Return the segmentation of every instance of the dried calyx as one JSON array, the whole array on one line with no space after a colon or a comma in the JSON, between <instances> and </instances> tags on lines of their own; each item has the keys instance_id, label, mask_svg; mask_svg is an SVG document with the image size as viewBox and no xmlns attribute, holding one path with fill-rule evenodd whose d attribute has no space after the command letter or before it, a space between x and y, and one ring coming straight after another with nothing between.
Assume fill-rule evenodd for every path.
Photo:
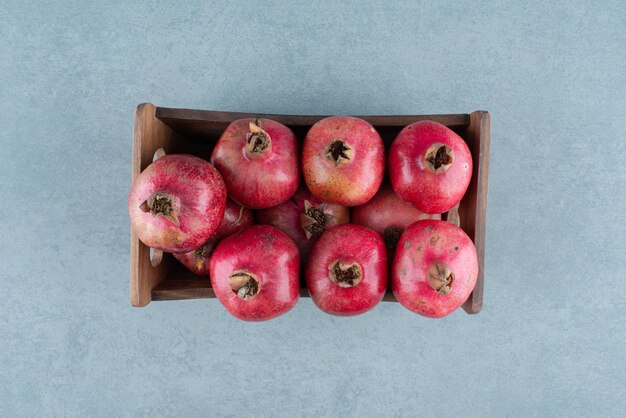
<instances>
[{"instance_id":1,"label":"dried calyx","mask_svg":"<svg viewBox=\"0 0 626 418\"><path fill-rule=\"evenodd\" d=\"M245 148L248 155L252 157L261 155L270 150L271 150L271 139L268 133L261 128L261 119L255 119L254 122L249 122L249 131L246 135L246 144Z\"/></svg>"},{"instance_id":2,"label":"dried calyx","mask_svg":"<svg viewBox=\"0 0 626 418\"><path fill-rule=\"evenodd\" d=\"M435 143L430 146L426 152L425 155L426 166L431 170L437 173L446 171L452 164L454 160L454 152L451 147L440 143Z\"/></svg>"},{"instance_id":3,"label":"dried calyx","mask_svg":"<svg viewBox=\"0 0 626 418\"><path fill-rule=\"evenodd\" d=\"M384 234L383 238L388 248L392 249L396 248L398 242L404 230L400 227L396 226L389 226L384 230Z\"/></svg>"},{"instance_id":4,"label":"dried calyx","mask_svg":"<svg viewBox=\"0 0 626 418\"><path fill-rule=\"evenodd\" d=\"M325 230L328 220L328 216L324 212L327 203L323 203L316 207L311 204L307 199L304 202L305 211L300 215L301 227L304 229L307 239L314 237L319 237Z\"/></svg>"},{"instance_id":5,"label":"dried calyx","mask_svg":"<svg viewBox=\"0 0 626 418\"><path fill-rule=\"evenodd\" d=\"M233 292L242 300L250 300L256 295L257 295L260 289L260 284L256 275L246 270L235 270L229 277L229 284Z\"/></svg>"},{"instance_id":6,"label":"dried calyx","mask_svg":"<svg viewBox=\"0 0 626 418\"><path fill-rule=\"evenodd\" d=\"M350 263L344 263L339 258L329 265L329 276L332 281L341 287L347 288L355 286L362 280L362 270L360 265L356 262Z\"/></svg>"},{"instance_id":7,"label":"dried calyx","mask_svg":"<svg viewBox=\"0 0 626 418\"><path fill-rule=\"evenodd\" d=\"M194 257L197 259L205 259L210 255L208 242L206 243L194 251Z\"/></svg>"},{"instance_id":8,"label":"dried calyx","mask_svg":"<svg viewBox=\"0 0 626 418\"><path fill-rule=\"evenodd\" d=\"M327 158L335 163L335 166L338 166L351 160L354 152L352 148L348 144L343 141L339 139L333 139L326 149L326 158Z\"/></svg>"},{"instance_id":9,"label":"dried calyx","mask_svg":"<svg viewBox=\"0 0 626 418\"><path fill-rule=\"evenodd\" d=\"M197 270L201 271L204 263L209 257L215 244L215 240L211 239L203 245L194 251L194 260Z\"/></svg>"},{"instance_id":10,"label":"dried calyx","mask_svg":"<svg viewBox=\"0 0 626 418\"><path fill-rule=\"evenodd\" d=\"M148 199L141 204L140 209L144 212L149 212L156 216L163 216L174 224L179 228L180 225L173 202L172 196L168 193L157 191L151 195Z\"/></svg>"},{"instance_id":11,"label":"dried calyx","mask_svg":"<svg viewBox=\"0 0 626 418\"><path fill-rule=\"evenodd\" d=\"M430 285L438 294L443 295L447 295L452 289L454 281L454 274L451 270L447 265L443 263L437 262L430 267L428 275L428 281Z\"/></svg>"}]
</instances>

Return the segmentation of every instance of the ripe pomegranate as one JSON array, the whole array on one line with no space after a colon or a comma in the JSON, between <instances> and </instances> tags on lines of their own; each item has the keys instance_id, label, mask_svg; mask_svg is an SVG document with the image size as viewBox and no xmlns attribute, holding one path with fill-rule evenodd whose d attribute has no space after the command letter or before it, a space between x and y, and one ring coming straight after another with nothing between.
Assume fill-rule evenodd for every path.
<instances>
[{"instance_id":1,"label":"ripe pomegranate","mask_svg":"<svg viewBox=\"0 0 626 418\"><path fill-rule=\"evenodd\" d=\"M348 223L350 218L349 209L344 206L322 202L311 194L306 187L302 186L291 199L275 207L256 211L255 215L258 223L275 226L287 234L295 243L298 247L302 264L306 261L314 244L324 231L336 225Z\"/></svg>"},{"instance_id":2,"label":"ripe pomegranate","mask_svg":"<svg viewBox=\"0 0 626 418\"><path fill-rule=\"evenodd\" d=\"M422 220L411 225L401 236L393 263L391 280L393 293L399 302L410 310L424 316L438 318L446 316L462 305L470 295L475 285L478 273L478 263L476 250L471 240L463 230L448 222L437 220Z\"/></svg>"},{"instance_id":3,"label":"ripe pomegranate","mask_svg":"<svg viewBox=\"0 0 626 418\"><path fill-rule=\"evenodd\" d=\"M440 214L426 214L399 198L388 184L383 184L377 194L369 201L366 204L353 208L351 217L353 223L365 226L373 230L383 237L388 249L394 250L403 231L416 221L424 219L441 219Z\"/></svg>"},{"instance_id":4,"label":"ripe pomegranate","mask_svg":"<svg viewBox=\"0 0 626 418\"><path fill-rule=\"evenodd\" d=\"M289 237L278 229L268 225L254 225L241 232L221 240L210 258L210 277L212 286L218 299L232 315L240 319L250 321L261 321L270 319L286 313L295 305L299 297L299 271L300 265L297 247Z\"/></svg>"},{"instance_id":5,"label":"ripe pomegranate","mask_svg":"<svg viewBox=\"0 0 626 418\"><path fill-rule=\"evenodd\" d=\"M332 315L349 316L361 314L371 309L382 300L387 288L387 252L382 238L375 232L363 226L351 224L343 224L327 230L315 244L306 267L305 277L308 290L315 304L323 311Z\"/></svg>"},{"instance_id":6,"label":"ripe pomegranate","mask_svg":"<svg viewBox=\"0 0 626 418\"><path fill-rule=\"evenodd\" d=\"M472 159L470 151L463 139L450 129L443 125L432 121L421 121L406 126L396 137L389 150L389 174L392 186L399 197L410 203L423 212L433 214L446 212L460 202L470 182L472 173Z\"/></svg>"},{"instance_id":7,"label":"ripe pomegranate","mask_svg":"<svg viewBox=\"0 0 626 418\"><path fill-rule=\"evenodd\" d=\"M253 218L252 211L236 203L229 199L227 199L223 220L218 228L204 244L198 248L189 252L173 254L175 258L191 271L200 276L209 276L209 259L216 245L220 240L243 230L253 224Z\"/></svg>"},{"instance_id":8,"label":"ripe pomegranate","mask_svg":"<svg viewBox=\"0 0 626 418\"><path fill-rule=\"evenodd\" d=\"M199 247L210 237L222 221L226 200L226 190L222 178L216 169L206 161L194 156L182 154L173 154L161 157L148 166L134 181L129 194L128 203L131 225L138 238L146 245L155 249L170 252L187 252Z\"/></svg>"},{"instance_id":9,"label":"ripe pomegranate","mask_svg":"<svg viewBox=\"0 0 626 418\"><path fill-rule=\"evenodd\" d=\"M247 207L257 209L275 206L289 199L297 191L300 181L300 173L298 155L298 145L292 131L286 126L272 120L256 118L258 119L242 119L234 121L228 126L219 139L212 153L211 161L224 177L229 197Z\"/></svg>"},{"instance_id":10,"label":"ripe pomegranate","mask_svg":"<svg viewBox=\"0 0 626 418\"><path fill-rule=\"evenodd\" d=\"M312 194L322 201L347 206L354 206L363 204L372 198L380 187L385 169L384 146L381 138L372 125L362 119L346 116L333 116L321 120L314 124L308 132L303 145L302 161L304 181Z\"/></svg>"}]
</instances>

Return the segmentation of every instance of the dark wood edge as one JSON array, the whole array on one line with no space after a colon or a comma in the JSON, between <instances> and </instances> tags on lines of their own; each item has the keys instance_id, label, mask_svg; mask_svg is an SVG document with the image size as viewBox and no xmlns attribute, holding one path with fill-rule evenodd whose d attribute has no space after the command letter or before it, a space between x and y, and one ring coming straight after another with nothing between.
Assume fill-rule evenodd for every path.
<instances>
[{"instance_id":1,"label":"dark wood edge","mask_svg":"<svg viewBox=\"0 0 626 418\"><path fill-rule=\"evenodd\" d=\"M287 125L296 126L309 126L328 115L293 115L237 112L227 112L219 111L157 107L156 110L156 117L166 123L174 121L178 123L182 121L189 122L198 122L229 123L237 119L255 117L263 117L270 118ZM364 119L373 125L381 125L402 127L414 122L421 120L432 120L451 127L465 127L469 125L470 121L470 114L442 114L440 115L395 115L391 116L377 115L358 115L357 117Z\"/></svg>"},{"instance_id":2,"label":"dark wood edge","mask_svg":"<svg viewBox=\"0 0 626 418\"><path fill-rule=\"evenodd\" d=\"M209 279L187 278L178 278L174 280L170 279L162 280L152 291L152 301L188 299L211 298L215 298L215 294L210 285Z\"/></svg>"},{"instance_id":3,"label":"dark wood edge","mask_svg":"<svg viewBox=\"0 0 626 418\"><path fill-rule=\"evenodd\" d=\"M196 277L178 277L161 281L152 291L151 296L152 301L182 300L185 299L198 299L215 298L216 296L208 279L200 279ZM396 302L397 300L391 291L387 291L382 300L384 302ZM302 287L300 290L300 297L309 298L310 294L306 288Z\"/></svg>"},{"instance_id":4,"label":"dark wood edge","mask_svg":"<svg viewBox=\"0 0 626 418\"><path fill-rule=\"evenodd\" d=\"M142 138L144 134L144 113L151 108L156 108L150 103L143 103L138 105L135 112L133 138L131 166L131 185L141 173L141 154ZM135 307L143 307L150 303L142 294L140 287L139 270L139 260L138 258L140 242L131 227L130 232L130 293L131 305Z\"/></svg>"},{"instance_id":5,"label":"dark wood edge","mask_svg":"<svg viewBox=\"0 0 626 418\"><path fill-rule=\"evenodd\" d=\"M170 254L164 254L160 264L153 270L153 276L146 279L146 274L142 270L142 263L145 267L145 260L149 260L149 249L138 238L131 228L130 235L130 297L131 305L135 307L142 307L148 305L151 301L151 290L165 277L173 258ZM161 139L165 135L169 138L175 137L175 133L165 124L156 118L156 107L150 103L143 103L137 106L135 114L132 154L131 180L134 182L144 168L151 163L151 159L144 155L144 142L150 138L150 142ZM150 156L157 150L150 150Z\"/></svg>"},{"instance_id":6,"label":"dark wood edge","mask_svg":"<svg viewBox=\"0 0 626 418\"><path fill-rule=\"evenodd\" d=\"M470 134L473 135L474 143L479 145L478 154L478 158L474 158L474 164L477 164L476 170L477 176L477 187L475 211L473 223L474 223L474 229L472 238L477 251L479 268L479 272L474 290L462 308L469 314L476 314L481 311L483 304L484 278L484 259L486 239L486 219L488 184L488 176L490 152L490 114L486 111L475 111L470 116L470 125L468 129Z\"/></svg>"},{"instance_id":7,"label":"dark wood edge","mask_svg":"<svg viewBox=\"0 0 626 418\"><path fill-rule=\"evenodd\" d=\"M151 300L156 301L190 299L215 298L216 296L212 288L210 280L208 277L197 276L182 265L178 263L174 263L166 278L159 283L152 291ZM389 289L384 296L383 301L395 302L396 298ZM300 287L300 297L310 297L307 287Z\"/></svg>"}]
</instances>

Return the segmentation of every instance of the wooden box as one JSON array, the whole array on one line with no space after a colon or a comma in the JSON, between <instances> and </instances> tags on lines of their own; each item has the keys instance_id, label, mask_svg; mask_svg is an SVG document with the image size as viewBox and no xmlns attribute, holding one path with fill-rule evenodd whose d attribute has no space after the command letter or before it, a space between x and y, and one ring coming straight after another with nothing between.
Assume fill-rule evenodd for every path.
<instances>
[{"instance_id":1,"label":"wooden box","mask_svg":"<svg viewBox=\"0 0 626 418\"><path fill-rule=\"evenodd\" d=\"M153 161L156 150L162 148L168 153L188 153L209 159L213 146L226 126L235 119L251 117L267 117L291 127L301 142L309 127L324 116L256 114L165 108L146 103L138 106L135 117L134 138L132 157L132 181ZM469 313L477 313L481 310L483 298L485 233L487 197L490 130L489 114L483 111L476 111L469 114L386 116L358 116L372 123L388 146L402 128L411 123L422 120L434 120L455 130L467 143L472 153L474 164L474 170L469 188L459 207L460 225L473 240L477 249L479 262L479 274L475 289L463 307ZM215 297L208 278L195 276L181 265L169 254L164 254L160 261L131 231L130 289L132 306L142 307L153 301L205 298ZM384 301L396 301L393 295L389 290ZM303 285L300 296L309 297L307 289Z\"/></svg>"}]
</instances>

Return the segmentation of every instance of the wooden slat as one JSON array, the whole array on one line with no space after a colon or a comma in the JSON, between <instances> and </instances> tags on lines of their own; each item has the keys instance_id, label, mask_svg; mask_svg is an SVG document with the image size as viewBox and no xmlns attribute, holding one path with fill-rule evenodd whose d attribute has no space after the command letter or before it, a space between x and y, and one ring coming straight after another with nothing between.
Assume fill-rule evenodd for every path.
<instances>
[{"instance_id":1,"label":"wooden slat","mask_svg":"<svg viewBox=\"0 0 626 418\"><path fill-rule=\"evenodd\" d=\"M397 300L391 290L388 290L383 298L382 302L397 302Z\"/></svg>"},{"instance_id":2,"label":"wooden slat","mask_svg":"<svg viewBox=\"0 0 626 418\"><path fill-rule=\"evenodd\" d=\"M232 121L237 119L255 117L263 117L275 120L291 127L297 134L303 132L302 127L307 129L326 115L287 115L228 112L201 110L165 108L158 107L156 113L157 118L165 123L178 133L193 140L215 140ZM422 120L433 120L455 129L464 128L469 125L469 114L451 114L449 115L414 115L380 116L373 115L357 116L377 127L382 127L383 131L379 132L384 139L393 138L401 128L411 123ZM393 132L393 136L384 134L389 130Z\"/></svg>"},{"instance_id":3,"label":"wooden slat","mask_svg":"<svg viewBox=\"0 0 626 418\"><path fill-rule=\"evenodd\" d=\"M156 108L151 103L138 105L135 116L134 138L132 156L132 182L138 177L141 171L147 167L153 160L154 153L159 148L163 148L167 152L171 152L176 138L175 133L167 126L155 117ZM171 255L165 253L162 261L156 268L151 265L150 258L150 248L141 243L131 228L130 261L130 289L131 305L138 307L144 306L151 302L151 291L167 273L172 259Z\"/></svg>"},{"instance_id":4,"label":"wooden slat","mask_svg":"<svg viewBox=\"0 0 626 418\"><path fill-rule=\"evenodd\" d=\"M472 153L474 167L471 182L459 209L461 226L474 242L478 254L479 272L475 288L463 307L469 314L476 314L482 309L483 301L484 277L484 263L486 224L489 156L490 148L490 120L489 113L485 111L475 111L470 116L470 123L465 136Z\"/></svg>"},{"instance_id":5,"label":"wooden slat","mask_svg":"<svg viewBox=\"0 0 626 418\"><path fill-rule=\"evenodd\" d=\"M194 274L188 270L176 261L174 261L170 271L165 279L160 282L152 291L152 301L157 301L189 299L216 298L208 277L201 277ZM308 291L304 286L300 290L300 297L310 297Z\"/></svg>"},{"instance_id":6,"label":"wooden slat","mask_svg":"<svg viewBox=\"0 0 626 418\"><path fill-rule=\"evenodd\" d=\"M214 298L216 297L208 278L200 278L189 271L188 275L176 273L172 274L168 274L167 278L161 281L152 291L152 301L183 300L181 299L197 299ZM386 292L383 302L394 302L398 301L390 290ZM306 298L310 297L308 290L304 287L300 289L300 297Z\"/></svg>"},{"instance_id":7,"label":"wooden slat","mask_svg":"<svg viewBox=\"0 0 626 418\"><path fill-rule=\"evenodd\" d=\"M158 301L215 298L215 294L211 286L208 278L199 278L191 273L184 276L168 275L166 279L161 281L152 291L151 301ZM396 302L397 300L391 291L387 291L383 299L384 302ZM306 298L310 297L308 290L305 288L300 288L300 297Z\"/></svg>"},{"instance_id":8,"label":"wooden slat","mask_svg":"<svg viewBox=\"0 0 626 418\"><path fill-rule=\"evenodd\" d=\"M199 278L193 275L190 271L189 274L185 276L168 275L168 277L157 285L152 291L152 300L156 301L206 298L215 298L215 294L212 288L208 277L204 278Z\"/></svg>"}]
</instances>

